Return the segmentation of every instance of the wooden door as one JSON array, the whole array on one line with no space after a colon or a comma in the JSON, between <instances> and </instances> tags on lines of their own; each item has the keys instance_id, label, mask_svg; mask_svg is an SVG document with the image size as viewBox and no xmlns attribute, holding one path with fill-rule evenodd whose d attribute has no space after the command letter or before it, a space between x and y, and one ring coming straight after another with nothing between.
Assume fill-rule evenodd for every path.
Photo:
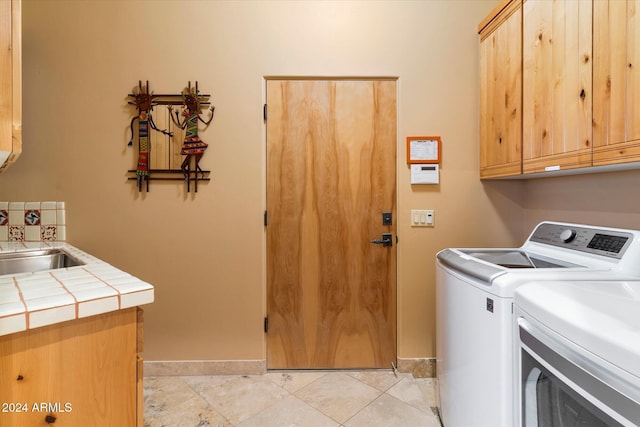
<instances>
[{"instance_id":1,"label":"wooden door","mask_svg":"<svg viewBox=\"0 0 640 427\"><path fill-rule=\"evenodd\" d=\"M480 52L480 178L487 178L520 175L522 158L522 44L522 14L520 1L513 1L504 7L499 13L488 22L483 21L479 29L481 37Z\"/></svg>"},{"instance_id":2,"label":"wooden door","mask_svg":"<svg viewBox=\"0 0 640 427\"><path fill-rule=\"evenodd\" d=\"M268 313L267 364L269 369L340 368L358 368L389 367L396 361L396 170L396 81L391 80L267 80L268 119L267 124L267 309ZM381 239L382 233L392 233L392 247L371 243L372 239ZM382 225L383 211L393 212L393 225Z\"/></svg>"},{"instance_id":3,"label":"wooden door","mask_svg":"<svg viewBox=\"0 0 640 427\"><path fill-rule=\"evenodd\" d=\"M640 0L600 0L594 2L594 128L594 165L602 165L636 161L640 161Z\"/></svg>"},{"instance_id":4,"label":"wooden door","mask_svg":"<svg viewBox=\"0 0 640 427\"><path fill-rule=\"evenodd\" d=\"M591 166L592 142L592 1L562 1L528 0L524 2L523 31L523 173L530 173Z\"/></svg>"}]
</instances>

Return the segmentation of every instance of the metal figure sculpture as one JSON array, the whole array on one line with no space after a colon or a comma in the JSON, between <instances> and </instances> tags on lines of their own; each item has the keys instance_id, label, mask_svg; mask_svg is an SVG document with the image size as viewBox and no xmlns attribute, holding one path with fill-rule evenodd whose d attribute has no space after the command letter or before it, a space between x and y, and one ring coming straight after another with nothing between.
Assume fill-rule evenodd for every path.
<instances>
[{"instance_id":1,"label":"metal figure sculpture","mask_svg":"<svg viewBox=\"0 0 640 427\"><path fill-rule=\"evenodd\" d=\"M201 140L198 134L198 121L202 122L207 127L213 119L215 109L214 105L210 107L211 116L205 121L202 117L202 107L199 99L198 82L195 83L195 88L191 87L191 81L182 93L184 109L182 113L185 121L181 122L178 112L175 112L175 119L171 113L173 108L170 104L168 107L172 121L180 128L184 130L186 128L185 138L181 150L181 154L186 156L181 165L181 169L187 183L187 191L190 192L191 171L195 172L194 176L195 190L197 193L198 172L203 173L199 165L200 160L209 145ZM193 162L193 170L191 166Z\"/></svg>"},{"instance_id":2,"label":"metal figure sculpture","mask_svg":"<svg viewBox=\"0 0 640 427\"><path fill-rule=\"evenodd\" d=\"M138 119L138 159L136 172L136 176L139 192L142 188L142 182L146 181L146 190L149 191L149 180L151 142L149 138L149 128L153 129L166 135L172 136L171 132L164 130L158 129L153 120L152 112L155 105L153 95L149 93L149 82L147 81L145 87L141 86L143 82L139 81L139 92L128 96L135 98L134 101L129 101L128 104L135 105L138 110L138 115L132 118L130 125L131 133L131 138L128 143L128 146L132 146L134 137L134 122Z\"/></svg>"}]
</instances>

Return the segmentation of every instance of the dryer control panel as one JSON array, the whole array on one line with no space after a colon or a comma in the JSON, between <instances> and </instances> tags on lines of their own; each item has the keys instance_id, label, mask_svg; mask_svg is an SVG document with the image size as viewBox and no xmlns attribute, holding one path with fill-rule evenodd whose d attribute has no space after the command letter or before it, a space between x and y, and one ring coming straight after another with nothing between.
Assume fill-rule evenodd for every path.
<instances>
[{"instance_id":1,"label":"dryer control panel","mask_svg":"<svg viewBox=\"0 0 640 427\"><path fill-rule=\"evenodd\" d=\"M588 227L570 224L550 223L542 222L534 231L529 239L530 241L599 255L621 259L634 237L633 233L624 231L604 228Z\"/></svg>"}]
</instances>

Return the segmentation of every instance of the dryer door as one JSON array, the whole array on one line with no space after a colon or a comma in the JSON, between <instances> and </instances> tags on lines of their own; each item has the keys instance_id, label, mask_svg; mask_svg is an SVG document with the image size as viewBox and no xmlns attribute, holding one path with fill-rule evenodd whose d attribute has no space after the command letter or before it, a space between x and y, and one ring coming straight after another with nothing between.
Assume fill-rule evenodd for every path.
<instances>
[{"instance_id":1,"label":"dryer door","mask_svg":"<svg viewBox=\"0 0 640 427\"><path fill-rule=\"evenodd\" d=\"M520 388L521 392L520 407L522 427L584 426L595 427L630 427L638 425L629 420L640 420L640 406L614 388L606 381L593 375L583 368L585 359L578 355L574 359L567 349L548 340L546 334L536 335L537 328L533 328L526 320L519 319L520 353Z\"/></svg>"}]
</instances>

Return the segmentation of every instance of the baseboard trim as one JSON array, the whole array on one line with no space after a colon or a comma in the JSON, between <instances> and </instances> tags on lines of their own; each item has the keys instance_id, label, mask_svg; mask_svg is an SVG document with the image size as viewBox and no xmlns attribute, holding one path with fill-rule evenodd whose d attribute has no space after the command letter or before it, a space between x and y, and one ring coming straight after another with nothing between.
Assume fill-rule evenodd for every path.
<instances>
[{"instance_id":1,"label":"baseboard trim","mask_svg":"<svg viewBox=\"0 0 640 427\"><path fill-rule=\"evenodd\" d=\"M266 360L174 360L170 361L144 361L144 376L192 376L215 375L261 375L267 372ZM410 373L417 378L432 378L436 377L436 358L397 358L397 371L404 373Z\"/></svg>"},{"instance_id":2,"label":"baseboard trim","mask_svg":"<svg viewBox=\"0 0 640 427\"><path fill-rule=\"evenodd\" d=\"M416 378L436 378L436 358L398 358L397 361L398 362L397 367L398 371L404 373L411 373Z\"/></svg>"},{"instance_id":3,"label":"baseboard trim","mask_svg":"<svg viewBox=\"0 0 640 427\"><path fill-rule=\"evenodd\" d=\"M144 361L144 376L190 376L223 375L260 375L266 373L266 360L180 360L176 361Z\"/></svg>"}]
</instances>

